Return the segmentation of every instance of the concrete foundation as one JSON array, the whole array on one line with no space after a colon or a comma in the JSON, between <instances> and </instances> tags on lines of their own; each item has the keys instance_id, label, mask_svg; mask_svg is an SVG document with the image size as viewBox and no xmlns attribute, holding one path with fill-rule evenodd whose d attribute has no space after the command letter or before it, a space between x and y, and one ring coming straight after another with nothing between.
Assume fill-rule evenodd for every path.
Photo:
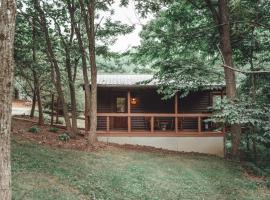
<instances>
[{"instance_id":1,"label":"concrete foundation","mask_svg":"<svg viewBox=\"0 0 270 200\"><path fill-rule=\"evenodd\" d=\"M98 136L98 140L100 141L112 143L122 144L141 145L154 147L159 148L176 151L183 152L195 152L202 153L211 154L223 157L224 155L224 140L223 136L217 137L129 137L125 136L121 137L113 136L115 137L107 136Z\"/></svg>"}]
</instances>

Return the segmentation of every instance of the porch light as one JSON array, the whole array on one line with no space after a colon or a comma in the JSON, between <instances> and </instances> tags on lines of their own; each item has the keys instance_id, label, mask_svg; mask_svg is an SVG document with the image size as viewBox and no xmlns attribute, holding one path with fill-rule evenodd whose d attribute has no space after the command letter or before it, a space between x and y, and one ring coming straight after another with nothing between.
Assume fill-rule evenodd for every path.
<instances>
[{"instance_id":1,"label":"porch light","mask_svg":"<svg viewBox=\"0 0 270 200\"><path fill-rule=\"evenodd\" d=\"M135 98L131 98L131 102L129 102L133 105L136 105L137 103L137 99Z\"/></svg>"}]
</instances>

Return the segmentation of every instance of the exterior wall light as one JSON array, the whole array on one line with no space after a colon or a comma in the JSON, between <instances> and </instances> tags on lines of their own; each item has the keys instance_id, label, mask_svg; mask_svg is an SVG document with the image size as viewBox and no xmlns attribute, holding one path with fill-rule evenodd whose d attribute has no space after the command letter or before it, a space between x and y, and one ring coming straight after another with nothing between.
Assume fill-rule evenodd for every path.
<instances>
[{"instance_id":1,"label":"exterior wall light","mask_svg":"<svg viewBox=\"0 0 270 200\"><path fill-rule=\"evenodd\" d=\"M135 98L131 98L131 102L129 102L133 105L136 105L137 103L137 99Z\"/></svg>"}]
</instances>

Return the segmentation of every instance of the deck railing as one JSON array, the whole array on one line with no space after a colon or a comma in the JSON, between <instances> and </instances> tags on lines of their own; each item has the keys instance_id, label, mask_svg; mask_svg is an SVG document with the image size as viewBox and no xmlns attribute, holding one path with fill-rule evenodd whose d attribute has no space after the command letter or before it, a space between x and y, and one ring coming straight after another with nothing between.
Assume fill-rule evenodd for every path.
<instances>
[{"instance_id":1,"label":"deck railing","mask_svg":"<svg viewBox=\"0 0 270 200\"><path fill-rule=\"evenodd\" d=\"M106 122L105 129L97 131L100 133L117 133L122 132L130 134L131 133L157 133L162 134L166 133L181 134L197 134L199 135L208 133L223 134L223 130L210 130L210 128L204 129L206 128L202 125L206 123L203 121L212 115L208 113L176 113L178 114L172 113L97 113L98 118L103 118ZM149 129L139 130L134 130L132 127L132 119L139 117L149 120ZM126 129L121 131L114 129L111 124L111 120L114 118L126 118L127 122ZM162 118L164 122L167 119L173 119L172 124L173 122L173 128L168 129L168 128L162 129L164 128L156 129L156 121ZM194 119L198 122L195 129L184 129L182 122L187 119Z\"/></svg>"}]
</instances>

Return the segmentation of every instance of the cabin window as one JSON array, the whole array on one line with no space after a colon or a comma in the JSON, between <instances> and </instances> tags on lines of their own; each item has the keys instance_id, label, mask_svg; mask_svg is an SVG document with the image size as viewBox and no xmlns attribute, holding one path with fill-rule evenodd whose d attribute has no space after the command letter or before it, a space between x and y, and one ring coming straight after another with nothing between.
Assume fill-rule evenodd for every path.
<instances>
[{"instance_id":1,"label":"cabin window","mask_svg":"<svg viewBox=\"0 0 270 200\"><path fill-rule=\"evenodd\" d=\"M122 97L117 97L116 100L116 111L122 113L126 112L126 98Z\"/></svg>"}]
</instances>

